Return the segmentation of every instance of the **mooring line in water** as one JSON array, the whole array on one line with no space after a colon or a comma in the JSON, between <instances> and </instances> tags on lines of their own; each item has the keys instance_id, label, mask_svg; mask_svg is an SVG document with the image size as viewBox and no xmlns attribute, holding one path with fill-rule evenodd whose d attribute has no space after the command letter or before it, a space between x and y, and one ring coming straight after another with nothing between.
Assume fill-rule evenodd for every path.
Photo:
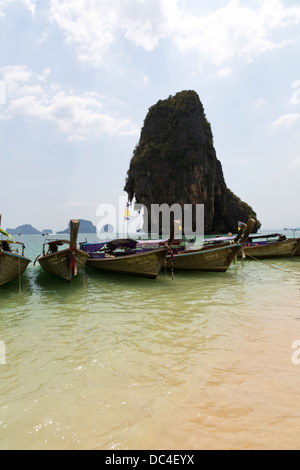
<instances>
[{"instance_id":1,"label":"mooring line in water","mask_svg":"<svg viewBox=\"0 0 300 470\"><path fill-rule=\"evenodd\" d=\"M84 288L86 288L85 279L85 266L83 266L83 284Z\"/></svg>"},{"instance_id":2,"label":"mooring line in water","mask_svg":"<svg viewBox=\"0 0 300 470\"><path fill-rule=\"evenodd\" d=\"M277 269L288 274L296 276L300 277L298 273L291 272L283 269L276 266L270 265L266 265L274 269ZM266 264L263 261L258 259L251 255L247 254L243 252L243 254L245 257L249 257L255 260L256 261L260 262L264 264Z\"/></svg>"},{"instance_id":3,"label":"mooring line in water","mask_svg":"<svg viewBox=\"0 0 300 470\"><path fill-rule=\"evenodd\" d=\"M19 257L19 293L22 294L21 285L21 260Z\"/></svg>"}]
</instances>

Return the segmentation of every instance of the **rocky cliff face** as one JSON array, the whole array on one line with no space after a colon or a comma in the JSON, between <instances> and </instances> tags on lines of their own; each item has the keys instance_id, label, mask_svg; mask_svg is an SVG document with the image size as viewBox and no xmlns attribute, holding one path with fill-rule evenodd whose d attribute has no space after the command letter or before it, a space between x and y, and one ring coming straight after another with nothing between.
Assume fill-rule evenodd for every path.
<instances>
[{"instance_id":1,"label":"rocky cliff face","mask_svg":"<svg viewBox=\"0 0 300 470\"><path fill-rule=\"evenodd\" d=\"M151 216L150 204L161 204L165 203L170 206L176 203L183 204L204 204L205 220L205 234L236 232L238 220L246 222L249 216L256 218L256 214L250 206L243 202L227 188L224 178L221 163L217 158L213 143L213 138L210 125L206 118L202 104L196 92L192 91L183 91L158 103L150 108L144 122L139 143L135 149L128 172L125 189L131 202L135 196L136 201L147 207L149 215L149 223ZM256 230L261 225L257 221Z\"/></svg>"}]
</instances>

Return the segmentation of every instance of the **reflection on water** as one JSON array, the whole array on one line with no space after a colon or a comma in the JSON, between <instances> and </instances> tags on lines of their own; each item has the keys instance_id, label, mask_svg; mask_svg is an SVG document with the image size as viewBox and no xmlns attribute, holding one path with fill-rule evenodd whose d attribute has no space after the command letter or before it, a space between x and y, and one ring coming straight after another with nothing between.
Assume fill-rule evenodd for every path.
<instances>
[{"instance_id":1,"label":"reflection on water","mask_svg":"<svg viewBox=\"0 0 300 470\"><path fill-rule=\"evenodd\" d=\"M155 281L124 276L102 274L88 268L69 284L46 274L37 266L31 266L22 278L22 295L18 294L18 283L12 283L0 291L0 340L6 344L6 365L0 365L0 449L160 449L241 448L299 448L300 426L300 409L298 397L300 369L291 362L293 340L300 339L300 311L299 259L267 261L263 263L247 262L243 269L240 261L226 273L175 273L174 281L162 272Z\"/></svg>"}]
</instances>

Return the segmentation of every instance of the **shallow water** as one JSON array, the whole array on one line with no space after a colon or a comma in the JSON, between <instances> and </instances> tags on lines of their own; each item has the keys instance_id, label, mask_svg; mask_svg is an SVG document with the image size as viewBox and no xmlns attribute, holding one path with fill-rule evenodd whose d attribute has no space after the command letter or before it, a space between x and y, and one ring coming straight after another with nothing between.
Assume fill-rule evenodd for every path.
<instances>
[{"instance_id":1,"label":"shallow water","mask_svg":"<svg viewBox=\"0 0 300 470\"><path fill-rule=\"evenodd\" d=\"M87 268L68 284L45 273L32 263L22 278L21 295L17 281L0 288L0 342L5 345L5 364L0 364L0 449L276 449L300 449L300 406L299 402L300 366L294 359L300 357L292 347L293 342L300 339L300 257L282 260L236 262L226 273L176 273L173 281L163 272L154 280L104 274ZM40 253L43 236L24 236L26 255L33 260Z\"/></svg>"}]
</instances>

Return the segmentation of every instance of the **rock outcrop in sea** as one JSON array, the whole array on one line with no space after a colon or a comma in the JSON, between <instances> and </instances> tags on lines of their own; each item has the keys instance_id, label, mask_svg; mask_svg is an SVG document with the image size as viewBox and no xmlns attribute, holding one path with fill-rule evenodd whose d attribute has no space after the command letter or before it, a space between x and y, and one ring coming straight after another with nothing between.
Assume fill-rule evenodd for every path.
<instances>
[{"instance_id":1,"label":"rock outcrop in sea","mask_svg":"<svg viewBox=\"0 0 300 470\"><path fill-rule=\"evenodd\" d=\"M41 234L41 232L36 229L31 225L29 224L24 224L26 225L21 225L15 228L16 229L7 228L7 230L6 230L9 234L14 235L20 234L31 235Z\"/></svg>"},{"instance_id":2,"label":"rock outcrop in sea","mask_svg":"<svg viewBox=\"0 0 300 470\"><path fill-rule=\"evenodd\" d=\"M80 233L86 233L84 234L92 233L96 233L97 229L92 223L91 221L80 219L79 232ZM70 232L70 223L69 221L68 228L62 231L58 231L57 234L69 234Z\"/></svg>"},{"instance_id":3,"label":"rock outcrop in sea","mask_svg":"<svg viewBox=\"0 0 300 470\"><path fill-rule=\"evenodd\" d=\"M165 100L161 100L150 108L144 122L139 142L134 151L130 164L124 189L127 193L130 202L135 198L136 202L144 205L148 210L149 222L145 226L150 228L151 220L151 204L178 204L182 207L186 204L204 204L205 222L205 234L236 233L238 221L247 222L249 216L256 219L256 214L252 208L233 193L226 185L221 164L217 157L213 142L213 136L210 124L206 118L203 106L196 91L183 91ZM253 231L257 231L261 224L258 220Z\"/></svg>"}]
</instances>

